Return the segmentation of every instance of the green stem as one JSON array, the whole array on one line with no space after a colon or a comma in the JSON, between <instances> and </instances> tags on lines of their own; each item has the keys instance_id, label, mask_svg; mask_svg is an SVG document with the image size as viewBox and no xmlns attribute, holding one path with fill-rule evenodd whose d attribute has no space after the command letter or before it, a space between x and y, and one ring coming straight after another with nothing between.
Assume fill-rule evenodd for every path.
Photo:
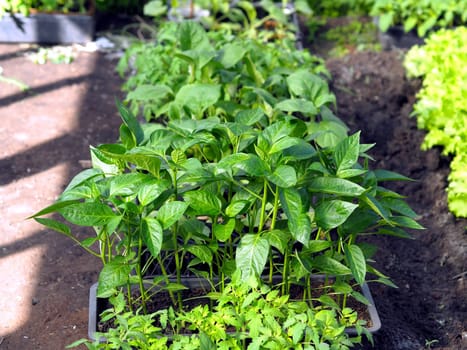
<instances>
[{"instance_id":1,"label":"green stem","mask_svg":"<svg viewBox=\"0 0 467 350\"><path fill-rule=\"evenodd\" d=\"M261 202L262 202L261 206L260 221L258 229L258 233L263 231L263 227L265 223L266 211L267 198L268 188L266 179L264 179L263 192L263 196Z\"/></svg>"},{"instance_id":2,"label":"green stem","mask_svg":"<svg viewBox=\"0 0 467 350\"><path fill-rule=\"evenodd\" d=\"M136 267L136 271L138 279L140 292L142 301L143 313L147 315L147 304L146 306L147 297L143 281L143 277L141 271L141 266L143 241L140 235L138 242L138 253Z\"/></svg>"},{"instance_id":3,"label":"green stem","mask_svg":"<svg viewBox=\"0 0 467 350\"><path fill-rule=\"evenodd\" d=\"M164 264L159 255L157 258L157 260L161 269L162 276L163 275L166 279L166 283L169 283L169 277L166 270L164 266ZM173 292L174 291L168 290L169 295L174 306L178 305L177 304L177 301Z\"/></svg>"}]
</instances>

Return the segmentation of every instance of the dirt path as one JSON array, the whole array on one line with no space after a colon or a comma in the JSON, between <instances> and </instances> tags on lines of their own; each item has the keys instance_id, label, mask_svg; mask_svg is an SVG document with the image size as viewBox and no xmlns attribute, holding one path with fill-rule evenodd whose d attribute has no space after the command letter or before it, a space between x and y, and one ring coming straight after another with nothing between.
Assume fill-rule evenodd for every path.
<instances>
[{"instance_id":1,"label":"dirt path","mask_svg":"<svg viewBox=\"0 0 467 350\"><path fill-rule=\"evenodd\" d=\"M56 233L45 231L37 224L23 219L52 202L71 178L83 168L80 161L89 159L88 146L116 140L119 122L113 98L120 95L120 80L114 71L114 63L95 53L81 53L71 65L35 65L23 56L22 48L17 45L0 45L0 63L5 75L19 79L31 86L31 91L23 93L14 86L0 83L0 141L0 215L4 229L0 237L0 275L3 281L0 290L0 349L38 349L57 350L87 334L87 316L88 288L97 278L100 263ZM392 277L399 286L396 290L380 286L372 286L384 328L376 338L376 350L405 350L424 349L427 341L436 340L432 348L456 350L467 348L467 293L465 280L467 243L466 220L457 220L447 211L444 193L450 160L439 155L439 150L420 152L423 133L416 130L415 119L408 119L417 86L405 80L398 52L375 54L356 54L343 59L327 62L333 76L332 89L337 93L339 114L354 131L362 128L363 141L378 143L372 154L376 160L374 166L396 171L415 178L417 182L399 185L395 188L409 197L409 201L422 217L422 224L428 229L414 234L415 240L409 241L390 237L376 240L381 249L376 258L379 268Z\"/></svg>"},{"instance_id":2,"label":"dirt path","mask_svg":"<svg viewBox=\"0 0 467 350\"><path fill-rule=\"evenodd\" d=\"M30 91L22 93L16 86L0 83L0 138L2 145L0 152L0 214L4 229L0 237L0 275L3 280L0 291L0 349L62 349L72 341L87 336L87 317L88 287L96 281L99 262L85 254L69 240L53 232L44 231L38 224L23 219L45 206L51 204L71 178L83 168L79 161L89 159L89 145L112 141L116 139L120 123L113 99L119 95L121 81L114 72L114 62L109 62L102 56L96 53L80 53L72 65L56 64L37 65L25 58L23 50L19 45L0 45L0 65L4 70L4 75L18 79L31 87Z\"/></svg>"}]
</instances>

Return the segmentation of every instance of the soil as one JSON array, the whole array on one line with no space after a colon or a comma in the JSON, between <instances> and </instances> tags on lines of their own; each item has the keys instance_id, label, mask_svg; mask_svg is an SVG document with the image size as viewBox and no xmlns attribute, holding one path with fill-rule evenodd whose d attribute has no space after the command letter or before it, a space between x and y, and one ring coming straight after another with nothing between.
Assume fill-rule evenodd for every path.
<instances>
[{"instance_id":1,"label":"soil","mask_svg":"<svg viewBox=\"0 0 467 350\"><path fill-rule=\"evenodd\" d=\"M70 179L88 164L90 145L114 141L118 136L119 117L114 102L115 97L122 97L120 90L122 81L115 72L116 61L96 52L91 53L80 51L71 65L35 64L24 56L25 48L19 45L0 45L0 62L5 76L17 78L32 87L28 92L21 92L16 86L0 82L1 147L0 152L0 209L4 230L0 236L0 275L3 281L0 291L0 349L62 349L68 344L87 335L88 289L96 280L101 264L66 238L47 230L25 218L54 201ZM337 97L338 114L354 132L361 129L363 142L377 144L370 153L374 159L372 167L397 171L417 181L387 185L407 196L408 201L419 214L425 230L413 232L413 240L379 236L371 240L381 248L375 258L377 267L392 278L399 288L373 284L371 288L383 325L375 340L375 350L408 350L430 348L457 350L467 348L467 237L466 232L467 220L455 218L447 209L445 189L449 172L449 157L442 155L439 149L421 151L424 132L416 129L416 119L409 117L420 82L406 80L402 64L403 51L393 50L382 52L354 52L342 58L326 59L332 78L331 86Z\"/></svg>"}]
</instances>

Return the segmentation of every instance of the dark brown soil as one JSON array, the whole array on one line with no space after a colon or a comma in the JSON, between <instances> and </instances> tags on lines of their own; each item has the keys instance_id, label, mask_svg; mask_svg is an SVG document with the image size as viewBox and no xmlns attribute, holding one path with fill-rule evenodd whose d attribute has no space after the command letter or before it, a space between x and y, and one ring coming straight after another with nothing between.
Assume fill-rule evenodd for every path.
<instances>
[{"instance_id":1,"label":"dark brown soil","mask_svg":"<svg viewBox=\"0 0 467 350\"><path fill-rule=\"evenodd\" d=\"M89 159L88 146L116 140L120 122L113 99L121 94L119 90L122 82L114 71L116 62L106 59L102 54L81 52L71 65L35 65L22 55L24 48L18 45L0 45L0 63L6 76L18 78L31 86L30 92L21 92L14 86L0 82L1 149L0 154L0 209L4 229L0 237L0 275L4 281L0 290L0 349L55 350L87 335L87 316L88 288L96 279L100 264L98 260L90 257L66 238L45 230L24 218L52 202L72 176L82 169L82 160ZM362 130L363 141L377 144L371 153L375 160L372 166L399 172L418 181L390 185L407 196L410 203L419 214L426 230L413 233L414 240L405 240L392 237L377 237L372 240L381 248L375 259L379 269L391 277L400 288L396 289L378 285L371 286L383 326L376 336L375 350L401 350L428 349L427 343L434 340L432 348L455 350L467 349L467 296L466 281L467 221L455 218L448 212L445 192L449 170L449 158L440 155L440 150L420 151L424 133L416 128L416 120L409 117L419 83L406 81L401 63L402 51L378 53L354 53L341 59L328 59L328 65L333 77L331 85L337 96L339 116L355 131Z\"/></svg>"}]
</instances>

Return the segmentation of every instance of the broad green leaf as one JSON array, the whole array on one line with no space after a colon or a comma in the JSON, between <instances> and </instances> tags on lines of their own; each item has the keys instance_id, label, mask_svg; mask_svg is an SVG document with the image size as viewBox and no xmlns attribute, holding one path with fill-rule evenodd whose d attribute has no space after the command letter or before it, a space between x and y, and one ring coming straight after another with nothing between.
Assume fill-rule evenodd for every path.
<instances>
[{"instance_id":1,"label":"broad green leaf","mask_svg":"<svg viewBox=\"0 0 467 350\"><path fill-rule=\"evenodd\" d=\"M146 148L139 147L135 147L125 154L123 158L128 162L134 164L137 168L143 170L147 170L151 174L158 178L161 165L161 161L158 155Z\"/></svg>"},{"instance_id":2,"label":"broad green leaf","mask_svg":"<svg viewBox=\"0 0 467 350\"><path fill-rule=\"evenodd\" d=\"M130 91L127 96L127 100L149 101L159 100L164 98L169 95L173 94L172 90L168 86L163 84L159 84L151 85L141 84L136 87L135 90Z\"/></svg>"},{"instance_id":3,"label":"broad green leaf","mask_svg":"<svg viewBox=\"0 0 467 350\"><path fill-rule=\"evenodd\" d=\"M137 143L134 135L131 131L125 124L121 124L119 131L120 140L124 147L129 150L135 147Z\"/></svg>"},{"instance_id":4,"label":"broad green leaf","mask_svg":"<svg viewBox=\"0 0 467 350\"><path fill-rule=\"evenodd\" d=\"M163 229L161 225L157 219L149 217L145 217L143 221L142 232L144 241L148 249L153 257L157 258L160 252L162 244L163 238Z\"/></svg>"},{"instance_id":5,"label":"broad green leaf","mask_svg":"<svg viewBox=\"0 0 467 350\"><path fill-rule=\"evenodd\" d=\"M122 174L118 176L113 177L109 179L109 197L134 195L137 187L143 182L148 180L148 177L146 175L139 173L129 173L125 174Z\"/></svg>"},{"instance_id":6,"label":"broad green leaf","mask_svg":"<svg viewBox=\"0 0 467 350\"><path fill-rule=\"evenodd\" d=\"M123 121L132 133L134 135L137 145L138 145L143 141L144 137L144 133L139 123L136 118L131 112L128 108L126 108L118 99L116 102L121 117Z\"/></svg>"},{"instance_id":7,"label":"broad green leaf","mask_svg":"<svg viewBox=\"0 0 467 350\"><path fill-rule=\"evenodd\" d=\"M332 242L323 240L310 240L304 251L304 252L312 254L315 253L328 249L332 244Z\"/></svg>"},{"instance_id":8,"label":"broad green leaf","mask_svg":"<svg viewBox=\"0 0 467 350\"><path fill-rule=\"evenodd\" d=\"M87 169L81 172L72 179L67 186L64 191L64 193L72 189L81 185L85 182L91 179L104 177L104 175L100 169L92 168L91 169Z\"/></svg>"},{"instance_id":9,"label":"broad green leaf","mask_svg":"<svg viewBox=\"0 0 467 350\"><path fill-rule=\"evenodd\" d=\"M208 38L206 32L202 26L198 23L194 21L184 21L178 26L178 31L181 49L183 51L195 49L202 47L208 43Z\"/></svg>"},{"instance_id":10,"label":"broad green leaf","mask_svg":"<svg viewBox=\"0 0 467 350\"><path fill-rule=\"evenodd\" d=\"M358 206L359 205L353 203L339 200L329 200L320 203L315 209L315 219L318 226L326 230L329 230L337 227L343 224Z\"/></svg>"},{"instance_id":11,"label":"broad green leaf","mask_svg":"<svg viewBox=\"0 0 467 350\"><path fill-rule=\"evenodd\" d=\"M152 181L149 183L145 184L140 187L137 194L139 202L142 206L146 206L153 202L156 199L166 190L168 186L162 181Z\"/></svg>"},{"instance_id":12,"label":"broad green leaf","mask_svg":"<svg viewBox=\"0 0 467 350\"><path fill-rule=\"evenodd\" d=\"M313 192L319 192L338 195L343 196L350 196L352 197L359 196L365 192L366 189L355 183L345 179L334 178L330 177L319 177L311 180L309 184L309 190Z\"/></svg>"},{"instance_id":13,"label":"broad green leaf","mask_svg":"<svg viewBox=\"0 0 467 350\"><path fill-rule=\"evenodd\" d=\"M206 215L212 217L220 214L222 209L222 203L220 199L216 195L216 194L207 190L202 189L200 190L192 191L184 193L183 197L190 207L195 211L196 215Z\"/></svg>"},{"instance_id":14,"label":"broad green leaf","mask_svg":"<svg viewBox=\"0 0 467 350\"><path fill-rule=\"evenodd\" d=\"M348 294L352 292L353 290L352 286L349 284L345 282L341 281L337 281L332 284L332 286L333 290L337 293L342 294Z\"/></svg>"},{"instance_id":15,"label":"broad green leaf","mask_svg":"<svg viewBox=\"0 0 467 350\"><path fill-rule=\"evenodd\" d=\"M67 225L53 219L45 218L41 218L35 217L34 220L43 225L55 231L63 234L66 236L70 237L72 236L70 228Z\"/></svg>"},{"instance_id":16,"label":"broad green leaf","mask_svg":"<svg viewBox=\"0 0 467 350\"><path fill-rule=\"evenodd\" d=\"M273 154L279 152L280 152L291 147L301 144L301 140L297 138L293 137L290 137L286 136L277 141L273 143L269 151L269 154Z\"/></svg>"},{"instance_id":17,"label":"broad green leaf","mask_svg":"<svg viewBox=\"0 0 467 350\"><path fill-rule=\"evenodd\" d=\"M246 280L252 276L258 277L262 274L269 255L269 251L270 247L267 239L258 234L245 234L242 238L236 252L236 263L237 269L241 271L242 279Z\"/></svg>"},{"instance_id":18,"label":"broad green leaf","mask_svg":"<svg viewBox=\"0 0 467 350\"><path fill-rule=\"evenodd\" d=\"M104 204L96 202L85 202L83 203L77 203L61 208L57 211L68 221L74 224L82 226L102 226L108 223L113 219L119 216L116 215L110 207Z\"/></svg>"},{"instance_id":19,"label":"broad green leaf","mask_svg":"<svg viewBox=\"0 0 467 350\"><path fill-rule=\"evenodd\" d=\"M305 213L301 213L296 219L292 220L289 219L288 223L288 227L294 239L306 246L309 242L311 230L311 221L309 215Z\"/></svg>"},{"instance_id":20,"label":"broad green leaf","mask_svg":"<svg viewBox=\"0 0 467 350\"><path fill-rule=\"evenodd\" d=\"M364 305L368 305L367 306L371 304L369 300L362 294L356 291L352 291L350 294L353 298Z\"/></svg>"},{"instance_id":21,"label":"broad green leaf","mask_svg":"<svg viewBox=\"0 0 467 350\"><path fill-rule=\"evenodd\" d=\"M348 179L354 177L360 176L366 174L368 171L364 169L344 169L346 170L339 171L337 174L338 177L344 179Z\"/></svg>"},{"instance_id":22,"label":"broad green leaf","mask_svg":"<svg viewBox=\"0 0 467 350\"><path fill-rule=\"evenodd\" d=\"M162 206L158 211L156 217L162 225L163 229L167 229L182 218L188 206L188 204L184 202L178 201L172 201L170 202L165 202Z\"/></svg>"},{"instance_id":23,"label":"broad green leaf","mask_svg":"<svg viewBox=\"0 0 467 350\"><path fill-rule=\"evenodd\" d=\"M337 175L340 176L340 172L345 170L350 169L357 163L359 154L360 136L360 132L358 132L353 135L346 138L339 143L334 150L334 158L336 163L337 169Z\"/></svg>"},{"instance_id":24,"label":"broad green leaf","mask_svg":"<svg viewBox=\"0 0 467 350\"><path fill-rule=\"evenodd\" d=\"M326 273L326 274L338 276L343 275L347 275L351 274L351 270L349 268L338 261L330 257L324 255L320 255L312 259L312 264L318 271Z\"/></svg>"},{"instance_id":25,"label":"broad green leaf","mask_svg":"<svg viewBox=\"0 0 467 350\"><path fill-rule=\"evenodd\" d=\"M365 282L366 270L366 260L364 255L361 249L356 245L344 245L344 250L345 254L348 264L357 283L361 285Z\"/></svg>"},{"instance_id":26,"label":"broad green leaf","mask_svg":"<svg viewBox=\"0 0 467 350\"><path fill-rule=\"evenodd\" d=\"M221 94L219 85L198 83L184 85L180 90L179 90L175 98L174 102L181 106L187 106L190 110L198 115L203 112L206 108L215 104L219 99Z\"/></svg>"},{"instance_id":27,"label":"broad green leaf","mask_svg":"<svg viewBox=\"0 0 467 350\"><path fill-rule=\"evenodd\" d=\"M235 117L235 121L239 124L244 125L253 125L261 121L264 117L265 116L263 110L259 108L255 108L257 109L249 109L240 111Z\"/></svg>"},{"instance_id":28,"label":"broad green leaf","mask_svg":"<svg viewBox=\"0 0 467 350\"><path fill-rule=\"evenodd\" d=\"M151 0L145 4L143 9L143 13L145 16L158 17L164 15L167 11L168 9L165 1L161 0Z\"/></svg>"},{"instance_id":29,"label":"broad green leaf","mask_svg":"<svg viewBox=\"0 0 467 350\"><path fill-rule=\"evenodd\" d=\"M380 28L382 32L386 32L393 23L393 20L394 12L387 12L380 15L378 20L379 24L379 28Z\"/></svg>"},{"instance_id":30,"label":"broad green leaf","mask_svg":"<svg viewBox=\"0 0 467 350\"><path fill-rule=\"evenodd\" d=\"M315 106L313 102L302 98L298 98L296 99L287 99L282 101L275 105L275 108L289 113L298 112L302 113L306 115L314 115L318 114L318 110Z\"/></svg>"},{"instance_id":31,"label":"broad green leaf","mask_svg":"<svg viewBox=\"0 0 467 350\"><path fill-rule=\"evenodd\" d=\"M107 298L111 296L115 293L115 289L128 283L132 267L128 262L126 257L117 255L109 262L105 264L101 271L99 275L98 281L97 296L99 298Z\"/></svg>"},{"instance_id":32,"label":"broad green leaf","mask_svg":"<svg viewBox=\"0 0 467 350\"><path fill-rule=\"evenodd\" d=\"M246 47L240 42L236 42L230 43L224 45L221 50L222 54L220 61L224 68L228 69L232 67L238 63L244 56L247 51Z\"/></svg>"},{"instance_id":33,"label":"broad green leaf","mask_svg":"<svg viewBox=\"0 0 467 350\"><path fill-rule=\"evenodd\" d=\"M245 213L251 204L251 202L247 200L232 200L225 210L226 215L232 218L236 217L238 215Z\"/></svg>"},{"instance_id":34,"label":"broad green leaf","mask_svg":"<svg viewBox=\"0 0 467 350\"><path fill-rule=\"evenodd\" d=\"M203 263L208 263L208 264L212 262L213 256L211 251L207 246L201 245L191 245L185 248L196 257Z\"/></svg>"},{"instance_id":35,"label":"broad green leaf","mask_svg":"<svg viewBox=\"0 0 467 350\"><path fill-rule=\"evenodd\" d=\"M286 165L281 165L275 169L273 173L267 176L268 180L280 187L284 188L288 188L296 185L297 181L297 176L294 168L290 166Z\"/></svg>"},{"instance_id":36,"label":"broad green leaf","mask_svg":"<svg viewBox=\"0 0 467 350\"><path fill-rule=\"evenodd\" d=\"M287 247L288 242L290 238L290 233L286 231L282 230L275 229L270 231L266 231L262 233L263 237L268 241L269 245L275 248L283 255Z\"/></svg>"},{"instance_id":37,"label":"broad green leaf","mask_svg":"<svg viewBox=\"0 0 467 350\"><path fill-rule=\"evenodd\" d=\"M394 225L390 222L389 217L389 213L378 200L374 197L368 194L364 194L361 198L365 203L389 225Z\"/></svg>"},{"instance_id":38,"label":"broad green leaf","mask_svg":"<svg viewBox=\"0 0 467 350\"><path fill-rule=\"evenodd\" d=\"M233 219L228 219L224 224L214 223L212 228L214 236L215 236L218 241L224 242L230 239L232 235L233 231L235 227L235 220Z\"/></svg>"}]
</instances>

